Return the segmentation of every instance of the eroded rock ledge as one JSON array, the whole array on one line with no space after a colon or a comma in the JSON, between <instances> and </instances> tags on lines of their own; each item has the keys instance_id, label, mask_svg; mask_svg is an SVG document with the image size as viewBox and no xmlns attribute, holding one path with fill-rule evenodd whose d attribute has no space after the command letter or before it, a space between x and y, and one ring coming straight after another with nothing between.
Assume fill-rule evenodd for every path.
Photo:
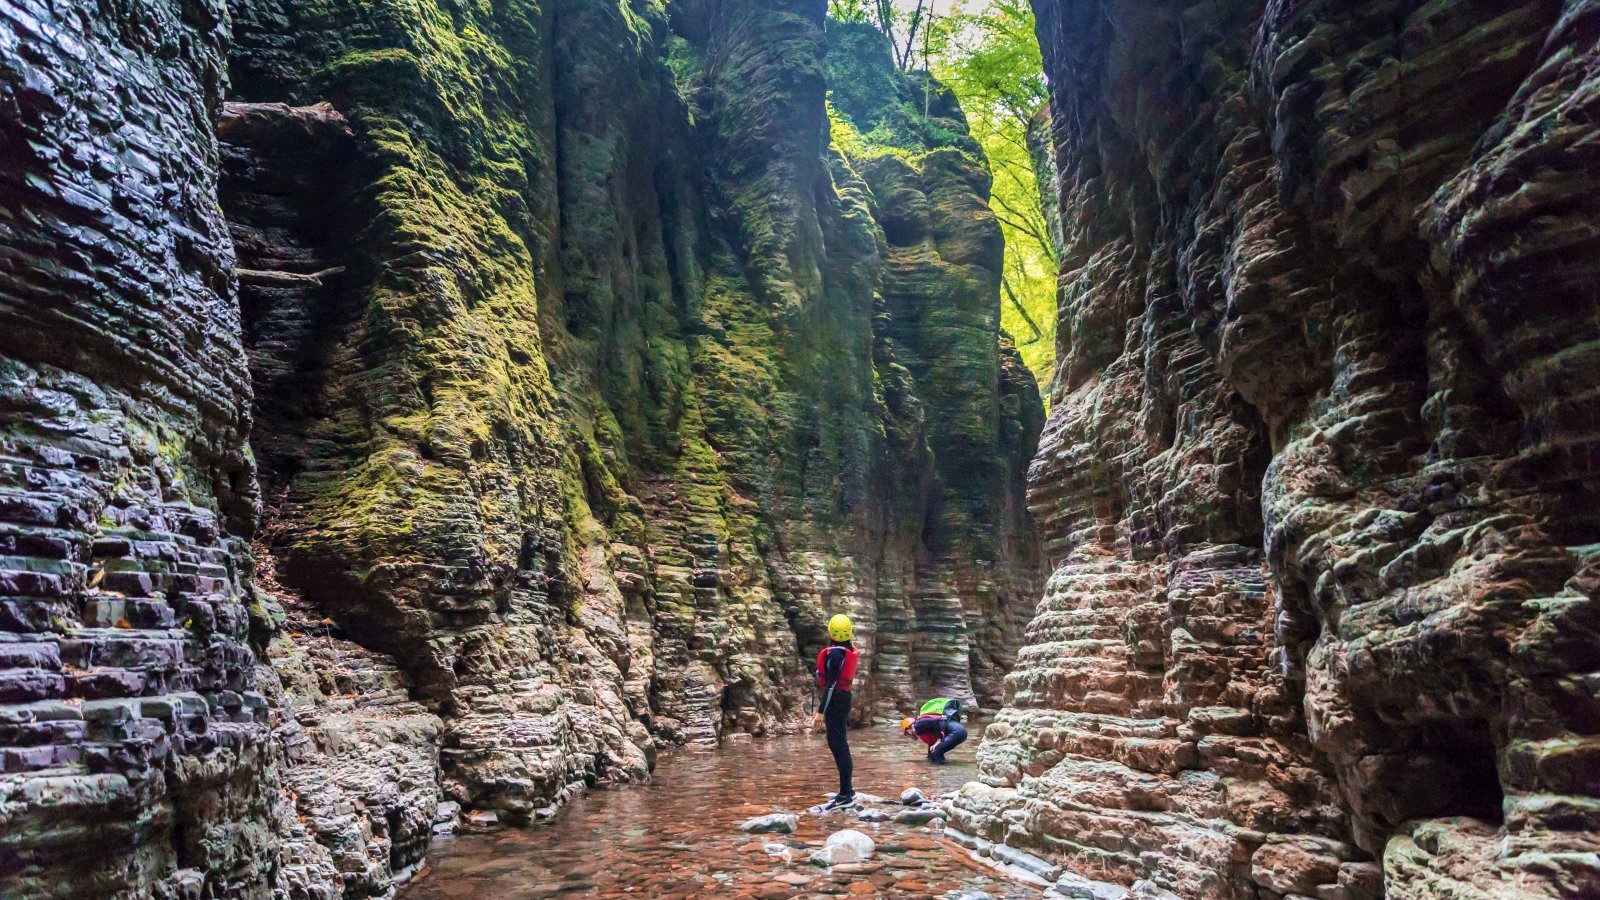
<instances>
[{"instance_id":1,"label":"eroded rock ledge","mask_svg":"<svg viewBox=\"0 0 1600 900\"><path fill-rule=\"evenodd\" d=\"M1594 283L1600 258L1595 103L1600 5L1582 2L1035 2L1048 73L1063 239L1058 383L1029 491L1053 572L980 757L985 778L959 799L955 826L1123 885L1141 879L1186 898L1591 896L1600 880L1600 567L1597 563L1600 329Z\"/></svg>"}]
</instances>

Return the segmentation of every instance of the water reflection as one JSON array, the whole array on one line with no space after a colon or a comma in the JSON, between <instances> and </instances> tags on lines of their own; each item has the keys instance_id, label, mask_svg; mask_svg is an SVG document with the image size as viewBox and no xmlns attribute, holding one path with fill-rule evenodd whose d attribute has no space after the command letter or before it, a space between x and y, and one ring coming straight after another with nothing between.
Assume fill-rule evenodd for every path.
<instances>
[{"instance_id":1,"label":"water reflection","mask_svg":"<svg viewBox=\"0 0 1600 900\"><path fill-rule=\"evenodd\" d=\"M820 734L737 741L716 749L683 749L663 758L652 783L598 791L573 803L552 822L532 828L463 835L436 842L428 869L401 893L403 900L446 900L549 897L654 898L878 896L889 897L940 897L964 891L985 891L996 898L1039 898L1039 890L1010 882L979 866L928 828L888 823L873 825L838 814L825 818L804 814L794 835L754 836L739 833L737 825L749 817L776 811L799 812L822 801L836 779L828 752ZM891 726L851 732L857 790L893 798L914 785L930 795L952 790L974 777L973 741L960 748L943 768L927 764L921 744L901 738ZM848 827L862 830L878 841L880 854L857 871L825 870L808 865L806 856L833 831Z\"/></svg>"}]
</instances>

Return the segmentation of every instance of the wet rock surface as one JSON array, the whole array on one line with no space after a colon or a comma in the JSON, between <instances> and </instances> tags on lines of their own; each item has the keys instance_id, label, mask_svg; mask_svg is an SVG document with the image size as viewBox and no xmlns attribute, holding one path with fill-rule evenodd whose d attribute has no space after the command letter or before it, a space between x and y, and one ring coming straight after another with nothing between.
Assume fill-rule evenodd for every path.
<instances>
[{"instance_id":1,"label":"wet rock surface","mask_svg":"<svg viewBox=\"0 0 1600 900\"><path fill-rule=\"evenodd\" d=\"M250 427L248 378L231 284L232 249L216 200L217 144L209 124L221 91L226 12L219 3L124 3L114 15L92 3L19 2L0 10L0 420L0 861L0 896L178 896L206 885L215 895L265 896L276 853L276 801L268 707L249 644L251 595L246 534L253 525L254 472L244 441Z\"/></svg>"},{"instance_id":2,"label":"wet rock surface","mask_svg":"<svg viewBox=\"0 0 1600 900\"><path fill-rule=\"evenodd\" d=\"M739 831L740 822L758 813L783 815L815 805L827 795L818 789L833 777L832 764L820 735L796 735L761 740L719 750L675 750L666 755L650 785L595 792L569 805L550 823L531 829L462 836L437 843L425 871L400 893L407 900L478 897L782 897L856 896L941 897L985 893L995 900L1041 898L1043 887L1020 883L970 855L933 828L863 822L857 811L799 815L793 835L752 836ZM945 768L928 765L918 747L887 727L852 731L859 792L891 798L911 784L937 796L948 793L975 774L970 754L962 747ZM870 856L854 851L829 861L830 847L871 842ZM867 804L900 807L897 799Z\"/></svg>"},{"instance_id":3,"label":"wet rock surface","mask_svg":"<svg viewBox=\"0 0 1600 900\"><path fill-rule=\"evenodd\" d=\"M1594 750L1597 595L1594 455L1597 375L1593 229L1600 207L1590 151L1595 127L1569 110L1592 107L1599 8L1591 3L1117 3L1040 0L1035 4L1050 88L1062 252L1058 380L1029 491L1053 572L980 753L982 780L957 798L950 827L1147 894L1193 898L1590 896L1600 880L1600 824Z\"/></svg>"}]
</instances>

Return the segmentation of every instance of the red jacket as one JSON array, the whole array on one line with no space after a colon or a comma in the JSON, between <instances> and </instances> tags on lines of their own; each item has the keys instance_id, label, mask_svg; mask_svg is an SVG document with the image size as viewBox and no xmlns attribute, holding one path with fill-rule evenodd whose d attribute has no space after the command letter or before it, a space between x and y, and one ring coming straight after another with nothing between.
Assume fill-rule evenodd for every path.
<instances>
[{"instance_id":1,"label":"red jacket","mask_svg":"<svg viewBox=\"0 0 1600 900\"><path fill-rule=\"evenodd\" d=\"M912 732L917 738L930 747L934 747L946 734L948 718L942 714L919 715L912 723Z\"/></svg>"}]
</instances>

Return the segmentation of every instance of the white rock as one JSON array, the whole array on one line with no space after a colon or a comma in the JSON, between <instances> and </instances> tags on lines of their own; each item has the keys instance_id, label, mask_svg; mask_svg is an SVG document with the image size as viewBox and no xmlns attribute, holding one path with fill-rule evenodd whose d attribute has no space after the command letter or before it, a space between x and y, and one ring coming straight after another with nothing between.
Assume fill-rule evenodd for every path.
<instances>
[{"instance_id":1,"label":"white rock","mask_svg":"<svg viewBox=\"0 0 1600 900\"><path fill-rule=\"evenodd\" d=\"M799 818L795 814L775 813L757 817L745 821L739 826L741 831L754 834L769 833L793 833Z\"/></svg>"},{"instance_id":2,"label":"white rock","mask_svg":"<svg viewBox=\"0 0 1600 900\"><path fill-rule=\"evenodd\" d=\"M1063 896L1072 900L1127 900L1129 893L1127 888L1115 884L1093 880L1069 871L1063 873L1053 886L1053 890Z\"/></svg>"},{"instance_id":3,"label":"white rock","mask_svg":"<svg viewBox=\"0 0 1600 900\"><path fill-rule=\"evenodd\" d=\"M1148 880L1138 880L1131 886L1130 895L1138 900L1183 900L1177 895Z\"/></svg>"},{"instance_id":4,"label":"white rock","mask_svg":"<svg viewBox=\"0 0 1600 900\"><path fill-rule=\"evenodd\" d=\"M851 829L843 829L830 835L826 840L824 849L832 849L834 863L859 861L871 858L875 851L875 843L871 837L862 832ZM842 851L848 851L850 858L843 858Z\"/></svg>"}]
</instances>

